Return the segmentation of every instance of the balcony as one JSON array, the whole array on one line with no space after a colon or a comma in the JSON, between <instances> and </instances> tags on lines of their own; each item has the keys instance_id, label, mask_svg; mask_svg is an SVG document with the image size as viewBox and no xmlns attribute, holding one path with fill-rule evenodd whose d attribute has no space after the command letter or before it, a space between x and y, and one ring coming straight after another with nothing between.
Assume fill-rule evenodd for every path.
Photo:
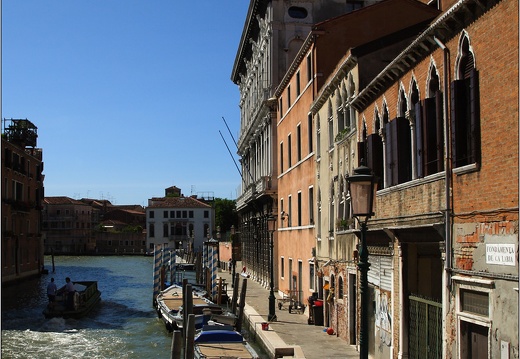
<instances>
[{"instance_id":1,"label":"balcony","mask_svg":"<svg viewBox=\"0 0 520 359\"><path fill-rule=\"evenodd\" d=\"M270 176L263 176L253 184L248 185L245 190L238 197L236 202L237 209L240 209L244 207L251 201L261 196L274 194L277 191L273 188L272 177Z\"/></svg>"}]
</instances>

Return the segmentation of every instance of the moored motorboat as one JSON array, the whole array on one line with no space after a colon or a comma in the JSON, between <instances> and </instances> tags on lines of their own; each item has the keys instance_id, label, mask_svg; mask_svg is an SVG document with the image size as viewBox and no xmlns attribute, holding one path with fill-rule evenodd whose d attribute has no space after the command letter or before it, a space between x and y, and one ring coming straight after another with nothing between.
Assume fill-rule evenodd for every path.
<instances>
[{"instance_id":1,"label":"moored motorboat","mask_svg":"<svg viewBox=\"0 0 520 359\"><path fill-rule=\"evenodd\" d=\"M156 309L159 317L162 318L169 332L183 327L183 317L184 313L183 306L183 296L182 287L178 285L172 285L163 291L162 290L156 298ZM193 313L195 316L195 328L201 328L204 323L208 321L212 314L222 314L223 308L203 297L203 292L192 291L193 299Z\"/></svg>"},{"instance_id":2,"label":"moored motorboat","mask_svg":"<svg viewBox=\"0 0 520 359\"><path fill-rule=\"evenodd\" d=\"M101 299L101 292L98 290L97 281L79 281L73 283L75 289L72 306L69 306L66 295L65 286L61 287L57 292L55 301L48 304L43 313L46 318L60 317L67 318L79 318L85 316L93 309L94 309Z\"/></svg>"},{"instance_id":3,"label":"moored motorboat","mask_svg":"<svg viewBox=\"0 0 520 359\"><path fill-rule=\"evenodd\" d=\"M210 327L206 327L194 337L194 357L197 359L222 358L237 359L250 359L259 358L259 356L249 343L247 343L241 334L234 330L226 329L220 329L222 326L214 326Z\"/></svg>"}]
</instances>

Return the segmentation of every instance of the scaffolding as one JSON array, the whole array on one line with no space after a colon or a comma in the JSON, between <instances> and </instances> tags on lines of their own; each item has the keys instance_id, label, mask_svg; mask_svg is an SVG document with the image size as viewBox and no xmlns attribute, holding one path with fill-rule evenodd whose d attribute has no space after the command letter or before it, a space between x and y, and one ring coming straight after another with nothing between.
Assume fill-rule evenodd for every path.
<instances>
[{"instance_id":1,"label":"scaffolding","mask_svg":"<svg viewBox=\"0 0 520 359\"><path fill-rule=\"evenodd\" d=\"M3 136L10 142L21 146L22 147L36 147L37 141L37 128L32 122L27 119L7 119L3 118Z\"/></svg>"}]
</instances>

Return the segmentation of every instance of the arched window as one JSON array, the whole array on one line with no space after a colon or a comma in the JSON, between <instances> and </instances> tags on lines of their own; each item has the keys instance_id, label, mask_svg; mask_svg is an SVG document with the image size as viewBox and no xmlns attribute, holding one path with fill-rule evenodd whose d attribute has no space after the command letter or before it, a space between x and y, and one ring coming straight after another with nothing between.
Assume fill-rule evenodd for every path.
<instances>
[{"instance_id":1,"label":"arched window","mask_svg":"<svg viewBox=\"0 0 520 359\"><path fill-rule=\"evenodd\" d=\"M355 95L355 85L351 74L349 74L348 81L347 93L348 97L347 101L350 103L353 99ZM347 109L348 115L347 113L348 118L346 126L347 125L351 130L355 125L356 127L355 114L355 108L349 105Z\"/></svg>"},{"instance_id":2,"label":"arched window","mask_svg":"<svg viewBox=\"0 0 520 359\"><path fill-rule=\"evenodd\" d=\"M330 100L328 103L328 126L329 146L329 150L333 148L334 144L334 139L333 120L333 115L332 104Z\"/></svg>"},{"instance_id":3,"label":"arched window","mask_svg":"<svg viewBox=\"0 0 520 359\"><path fill-rule=\"evenodd\" d=\"M339 299L343 299L344 293L344 288L343 277L341 276L339 276L338 281L337 294L337 298Z\"/></svg>"},{"instance_id":4,"label":"arched window","mask_svg":"<svg viewBox=\"0 0 520 359\"><path fill-rule=\"evenodd\" d=\"M411 174L412 170L411 141L410 125L408 120L404 117L407 110L407 103L403 88L401 87L398 100L398 116L385 124L385 146L386 166L385 170L386 187L392 186L409 181L412 177Z\"/></svg>"},{"instance_id":5,"label":"arched window","mask_svg":"<svg viewBox=\"0 0 520 359\"><path fill-rule=\"evenodd\" d=\"M432 64L429 74L429 80L427 84L428 96L423 102L422 118L423 142L423 158L424 162L423 167L425 177L426 176L442 171L444 168L444 162L443 158L444 152L444 146L443 105L443 98L440 89L440 81L436 67Z\"/></svg>"},{"instance_id":6,"label":"arched window","mask_svg":"<svg viewBox=\"0 0 520 359\"><path fill-rule=\"evenodd\" d=\"M334 182L333 180L330 186L330 191L329 212L329 231L330 237L333 237L334 229L334 221L336 217L335 210L335 189Z\"/></svg>"},{"instance_id":7,"label":"arched window","mask_svg":"<svg viewBox=\"0 0 520 359\"><path fill-rule=\"evenodd\" d=\"M365 163L365 165L372 169L374 173L379 179L378 184L378 189L382 189L383 187L384 170L383 153L383 144L381 136L379 134L381 127L381 121L377 108L374 114L374 133L367 136L367 157Z\"/></svg>"},{"instance_id":8,"label":"arched window","mask_svg":"<svg viewBox=\"0 0 520 359\"><path fill-rule=\"evenodd\" d=\"M343 131L345 127L344 122L344 100L342 97L342 93L338 90L336 90L336 104L337 120L338 134L342 131Z\"/></svg>"},{"instance_id":9,"label":"arched window","mask_svg":"<svg viewBox=\"0 0 520 359\"><path fill-rule=\"evenodd\" d=\"M411 86L411 93L410 98L413 110L414 125L415 129L414 147L415 155L414 178L420 178L424 176L423 165L423 136L421 116L421 105L419 91L416 81L414 80Z\"/></svg>"},{"instance_id":10,"label":"arched window","mask_svg":"<svg viewBox=\"0 0 520 359\"><path fill-rule=\"evenodd\" d=\"M458 167L480 162L480 116L479 93L479 81L478 72L475 67L475 61L473 52L468 37L464 33L459 42L459 51L457 60L456 75L457 79L451 83L451 106L452 110L451 117L452 150L453 166Z\"/></svg>"},{"instance_id":11,"label":"arched window","mask_svg":"<svg viewBox=\"0 0 520 359\"><path fill-rule=\"evenodd\" d=\"M335 278L334 274L331 274L330 279L329 297L327 298L331 303L335 298L336 291L335 288Z\"/></svg>"}]
</instances>

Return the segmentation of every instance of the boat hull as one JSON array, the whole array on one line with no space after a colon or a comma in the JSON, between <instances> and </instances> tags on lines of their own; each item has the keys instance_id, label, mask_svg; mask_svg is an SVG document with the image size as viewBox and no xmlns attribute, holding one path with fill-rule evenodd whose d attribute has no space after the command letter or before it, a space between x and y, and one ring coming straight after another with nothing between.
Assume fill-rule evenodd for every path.
<instances>
[{"instance_id":1,"label":"boat hull","mask_svg":"<svg viewBox=\"0 0 520 359\"><path fill-rule=\"evenodd\" d=\"M241 334L233 330L213 330L204 330L197 335L194 340L194 356L196 359L219 358L230 358L253 359L260 358L256 352L243 338Z\"/></svg>"},{"instance_id":2,"label":"boat hull","mask_svg":"<svg viewBox=\"0 0 520 359\"><path fill-rule=\"evenodd\" d=\"M97 282L93 281L89 281L87 282L74 282L75 288L81 288L81 290L76 290L74 301L74 308L69 308L66 304L66 296L64 292L64 287L59 290L54 303L48 305L43 311L43 315L47 318L59 317L68 318L80 318L85 316L91 312L95 308L96 308L101 299L101 293L97 287Z\"/></svg>"},{"instance_id":3,"label":"boat hull","mask_svg":"<svg viewBox=\"0 0 520 359\"><path fill-rule=\"evenodd\" d=\"M173 285L161 292L156 299L156 310L159 316L164 322L166 327L170 332L179 329L183 327L183 312L182 307L183 303L182 292L182 287L177 285ZM195 316L195 328L200 329L210 318L212 314L220 314L224 311L221 307L194 292L193 295L193 313Z\"/></svg>"}]
</instances>

